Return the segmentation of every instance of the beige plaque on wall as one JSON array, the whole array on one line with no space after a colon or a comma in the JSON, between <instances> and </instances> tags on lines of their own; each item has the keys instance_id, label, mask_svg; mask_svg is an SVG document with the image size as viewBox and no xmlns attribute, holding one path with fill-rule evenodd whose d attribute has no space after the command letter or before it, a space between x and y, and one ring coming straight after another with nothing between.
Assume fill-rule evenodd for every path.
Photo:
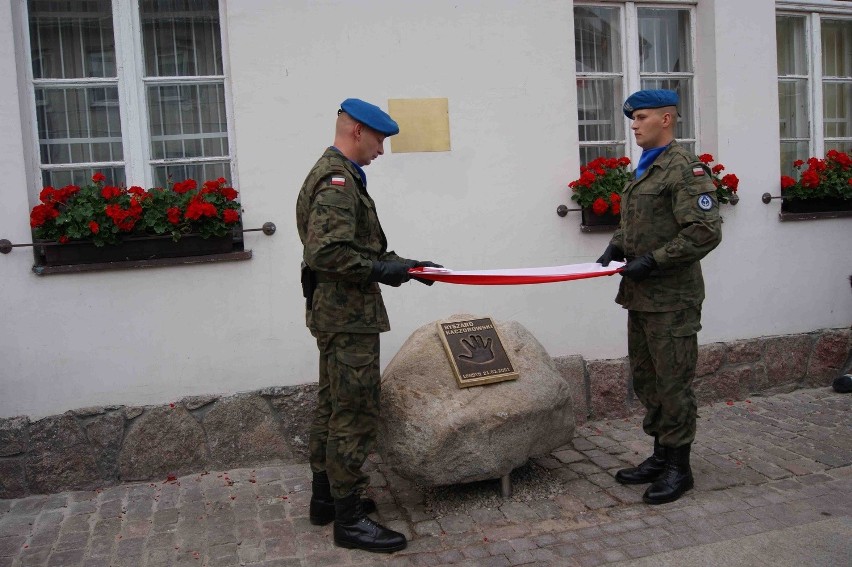
<instances>
[{"instance_id":1,"label":"beige plaque on wall","mask_svg":"<svg viewBox=\"0 0 852 567\"><path fill-rule=\"evenodd\" d=\"M390 138L392 153L421 152L433 152L450 151L450 143L448 105L448 98L429 98L427 99L389 99L388 104L388 110L391 117L399 124L400 133Z\"/></svg>"},{"instance_id":2,"label":"beige plaque on wall","mask_svg":"<svg viewBox=\"0 0 852 567\"><path fill-rule=\"evenodd\" d=\"M499 334L490 318L477 319L447 323L438 322L438 334L443 344L458 384L460 388L475 386L517 378L518 374L509 358Z\"/></svg>"}]
</instances>

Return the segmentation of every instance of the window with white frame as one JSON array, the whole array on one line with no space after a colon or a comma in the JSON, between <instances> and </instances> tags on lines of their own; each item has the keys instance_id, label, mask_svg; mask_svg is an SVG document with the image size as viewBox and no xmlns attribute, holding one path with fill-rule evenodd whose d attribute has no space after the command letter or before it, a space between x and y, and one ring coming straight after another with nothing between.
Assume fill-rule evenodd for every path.
<instances>
[{"instance_id":1,"label":"window with white frame","mask_svg":"<svg viewBox=\"0 0 852 567\"><path fill-rule=\"evenodd\" d=\"M43 185L86 184L96 170L104 173L111 184L127 183L165 187L170 180L231 178L231 159L218 0L27 0L28 35L32 73L32 91L39 165Z\"/></svg>"},{"instance_id":2,"label":"window with white frame","mask_svg":"<svg viewBox=\"0 0 852 567\"><path fill-rule=\"evenodd\" d=\"M695 112L694 35L693 31L694 8L689 5L645 5L633 2L619 4L575 4L574 21L580 161L586 163L600 156L615 157L626 155L637 161L639 149L629 141L629 122L622 113L622 103L630 93L643 89L668 89L678 92L681 101L675 134L678 140L695 152L696 130Z\"/></svg>"},{"instance_id":3,"label":"window with white frame","mask_svg":"<svg viewBox=\"0 0 852 567\"><path fill-rule=\"evenodd\" d=\"M831 150L852 152L852 6L844 12L781 12L777 15L776 24L779 109L780 153L781 174L794 175L793 162L813 156L819 157Z\"/></svg>"}]
</instances>

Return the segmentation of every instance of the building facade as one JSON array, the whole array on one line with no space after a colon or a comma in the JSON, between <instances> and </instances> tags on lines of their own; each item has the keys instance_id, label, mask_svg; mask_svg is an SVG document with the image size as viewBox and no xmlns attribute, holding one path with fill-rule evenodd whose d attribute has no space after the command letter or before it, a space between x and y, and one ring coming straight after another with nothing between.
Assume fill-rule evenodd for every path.
<instances>
[{"instance_id":1,"label":"building facade","mask_svg":"<svg viewBox=\"0 0 852 567\"><path fill-rule=\"evenodd\" d=\"M580 165L600 155L639 157L620 103L639 88L671 88L682 95L678 137L698 153L710 153L740 178L738 205L722 205L724 243L703 262L707 290L700 344L849 327L852 318L850 218L789 222L779 217L779 200L762 203L761 194L779 195L779 175L790 174L792 161L852 149L852 2L836 0L786 1L761 0L457 2L205 0L0 0L0 119L2 123L0 237L15 243L33 242L28 218L43 186L85 182L97 170L114 182L151 187L189 177L200 180L224 177L240 192L244 228L275 222L276 234L244 233L247 261L36 276L29 247L0 256L0 288L5 293L0 341L0 417L45 416L91 405L162 405L185 396L236 393L316 381L315 342L306 329L299 279L301 249L294 223L295 197L308 170L332 139L336 111L343 98L358 97L388 108L388 100L442 98L449 104L449 151L386 153L365 170L392 249L407 257L432 259L454 269L515 268L593 262L605 248L610 234L581 232L579 213L557 216L557 205L571 203L567 183L578 176ZM596 360L626 355L626 312L614 303L618 277L546 285L498 286L409 285L384 291L393 329L383 337L383 366L417 327L456 313L518 320L555 356L578 354Z\"/></svg>"}]
</instances>

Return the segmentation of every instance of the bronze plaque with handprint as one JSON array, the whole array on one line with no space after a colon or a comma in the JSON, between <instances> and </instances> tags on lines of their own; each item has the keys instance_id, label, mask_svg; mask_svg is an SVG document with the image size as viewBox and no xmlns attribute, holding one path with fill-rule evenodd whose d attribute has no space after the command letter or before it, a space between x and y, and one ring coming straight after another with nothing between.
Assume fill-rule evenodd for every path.
<instances>
[{"instance_id":1,"label":"bronze plaque with handprint","mask_svg":"<svg viewBox=\"0 0 852 567\"><path fill-rule=\"evenodd\" d=\"M438 323L439 334L448 356L459 387L467 387L514 379L519 376L510 360L492 320L488 317L473 320Z\"/></svg>"}]
</instances>

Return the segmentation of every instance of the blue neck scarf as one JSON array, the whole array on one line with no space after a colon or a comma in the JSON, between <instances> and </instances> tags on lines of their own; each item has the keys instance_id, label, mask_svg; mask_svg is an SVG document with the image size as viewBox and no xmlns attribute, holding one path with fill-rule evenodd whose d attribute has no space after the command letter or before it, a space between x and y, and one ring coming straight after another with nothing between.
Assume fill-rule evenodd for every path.
<instances>
[{"instance_id":1,"label":"blue neck scarf","mask_svg":"<svg viewBox=\"0 0 852 567\"><path fill-rule=\"evenodd\" d=\"M647 169L655 160L668 146L668 145L660 147L644 150L637 165L635 172L635 179L640 179Z\"/></svg>"}]
</instances>

